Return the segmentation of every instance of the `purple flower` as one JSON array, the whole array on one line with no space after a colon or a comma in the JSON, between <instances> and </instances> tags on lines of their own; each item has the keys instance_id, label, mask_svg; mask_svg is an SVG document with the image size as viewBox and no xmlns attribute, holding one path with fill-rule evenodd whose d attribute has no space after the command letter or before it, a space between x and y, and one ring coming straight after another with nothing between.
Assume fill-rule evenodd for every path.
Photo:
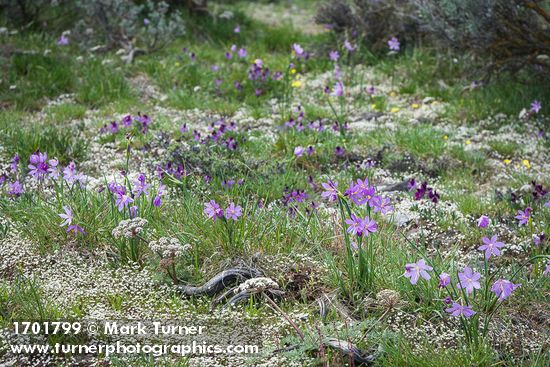
<instances>
[{"instance_id":1,"label":"purple flower","mask_svg":"<svg viewBox=\"0 0 550 367\"><path fill-rule=\"evenodd\" d=\"M413 191L412 190L416 189L416 181L413 177L407 184L407 187L409 191Z\"/></svg>"},{"instance_id":2,"label":"purple flower","mask_svg":"<svg viewBox=\"0 0 550 367\"><path fill-rule=\"evenodd\" d=\"M532 209L531 207L527 207L524 211L520 210L517 211L517 215L515 217L518 221L518 225L524 225L528 224L530 217L530 213Z\"/></svg>"},{"instance_id":3,"label":"purple flower","mask_svg":"<svg viewBox=\"0 0 550 367\"><path fill-rule=\"evenodd\" d=\"M492 256L490 255L498 256L502 253L498 250L506 245L502 242L498 242L497 239L497 235L493 235L490 240L486 237L482 238L483 245L481 245L478 249L478 250L485 251L485 257L487 260Z\"/></svg>"},{"instance_id":4,"label":"purple flower","mask_svg":"<svg viewBox=\"0 0 550 367\"><path fill-rule=\"evenodd\" d=\"M537 246L544 242L545 238L545 234L543 233L542 233L538 235L534 234L532 236L534 245Z\"/></svg>"},{"instance_id":5,"label":"purple flower","mask_svg":"<svg viewBox=\"0 0 550 367\"><path fill-rule=\"evenodd\" d=\"M352 52L356 50L357 47L356 46L352 44L346 39L344 43L344 47L348 52Z\"/></svg>"},{"instance_id":6,"label":"purple flower","mask_svg":"<svg viewBox=\"0 0 550 367\"><path fill-rule=\"evenodd\" d=\"M145 196L149 196L149 191L148 191L151 185L150 184L146 184L146 178L144 174L140 172L140 174L134 182L134 186L132 190L132 191L136 198L139 198L143 193Z\"/></svg>"},{"instance_id":7,"label":"purple flower","mask_svg":"<svg viewBox=\"0 0 550 367\"><path fill-rule=\"evenodd\" d=\"M542 107L540 102L538 100L534 100L531 104L531 111L535 113L538 113Z\"/></svg>"},{"instance_id":8,"label":"purple flower","mask_svg":"<svg viewBox=\"0 0 550 367\"><path fill-rule=\"evenodd\" d=\"M239 33L241 32L240 25L238 25L234 28L233 32L238 34Z\"/></svg>"},{"instance_id":9,"label":"purple flower","mask_svg":"<svg viewBox=\"0 0 550 367\"><path fill-rule=\"evenodd\" d=\"M468 294L472 293L474 289L480 289L481 287L479 280L482 274L478 273L474 273L470 267L465 267L462 273L458 273L459 282L458 287L465 289L467 295Z\"/></svg>"},{"instance_id":10,"label":"purple flower","mask_svg":"<svg viewBox=\"0 0 550 367\"><path fill-rule=\"evenodd\" d=\"M386 214L393 211L393 207L390 204L390 199L386 197L384 198L383 198L379 196L374 196L370 202L370 203L374 210L374 212L380 212L385 215Z\"/></svg>"},{"instance_id":11,"label":"purple flower","mask_svg":"<svg viewBox=\"0 0 550 367\"><path fill-rule=\"evenodd\" d=\"M333 182L332 180L328 180L327 183L323 183L321 184L324 190L325 190L321 195L322 197L327 199L330 201L336 201L338 197L338 192L337 188L338 186L338 182Z\"/></svg>"},{"instance_id":12,"label":"purple flower","mask_svg":"<svg viewBox=\"0 0 550 367\"><path fill-rule=\"evenodd\" d=\"M122 125L125 127L130 127L132 124L132 118L130 114L127 114L121 121Z\"/></svg>"},{"instance_id":13,"label":"purple flower","mask_svg":"<svg viewBox=\"0 0 550 367\"><path fill-rule=\"evenodd\" d=\"M119 211L123 211L126 206L127 208L129 204L134 202L134 199L132 198L124 192L122 193L118 193L116 194L115 203Z\"/></svg>"},{"instance_id":14,"label":"purple flower","mask_svg":"<svg viewBox=\"0 0 550 367\"><path fill-rule=\"evenodd\" d=\"M48 172L49 167L47 163L47 153L36 152L30 156L29 160L31 164L28 165L29 170L30 168L29 175L30 175L37 179L43 179Z\"/></svg>"},{"instance_id":15,"label":"purple flower","mask_svg":"<svg viewBox=\"0 0 550 367\"><path fill-rule=\"evenodd\" d=\"M231 52L227 52L226 51L225 56L227 60L231 60L232 58L232 54Z\"/></svg>"},{"instance_id":16,"label":"purple flower","mask_svg":"<svg viewBox=\"0 0 550 367\"><path fill-rule=\"evenodd\" d=\"M363 232L364 228L363 222L362 218L358 217L353 214L351 214L351 219L347 219L345 222L350 226L347 228L347 232L354 235L361 236Z\"/></svg>"},{"instance_id":17,"label":"purple flower","mask_svg":"<svg viewBox=\"0 0 550 367\"><path fill-rule=\"evenodd\" d=\"M189 130L186 123L184 123L180 128L180 132L183 133L185 133L189 131Z\"/></svg>"},{"instance_id":18,"label":"purple flower","mask_svg":"<svg viewBox=\"0 0 550 367\"><path fill-rule=\"evenodd\" d=\"M455 302L453 302L452 306L444 310L449 313L454 317L458 317L462 315L466 318L468 318L472 316L477 313L471 308L473 307L469 306L464 306L459 304Z\"/></svg>"},{"instance_id":19,"label":"purple flower","mask_svg":"<svg viewBox=\"0 0 550 367\"><path fill-rule=\"evenodd\" d=\"M415 263L410 263L406 264L404 276L410 279L411 284L415 285L419 281L420 276L426 280L428 280L432 277L426 272L434 270L431 266L427 265L424 259L420 259Z\"/></svg>"},{"instance_id":20,"label":"purple flower","mask_svg":"<svg viewBox=\"0 0 550 367\"><path fill-rule=\"evenodd\" d=\"M544 275L546 276L550 275L550 260L548 260L544 271L543 274Z\"/></svg>"},{"instance_id":21,"label":"purple flower","mask_svg":"<svg viewBox=\"0 0 550 367\"><path fill-rule=\"evenodd\" d=\"M57 41L57 45L62 46L68 45L69 44L69 40L67 36L66 36L64 32Z\"/></svg>"},{"instance_id":22,"label":"purple flower","mask_svg":"<svg viewBox=\"0 0 550 367\"><path fill-rule=\"evenodd\" d=\"M331 61L336 61L338 60L340 56L338 51L334 50L335 51L330 51L329 53L329 57Z\"/></svg>"},{"instance_id":23,"label":"purple flower","mask_svg":"<svg viewBox=\"0 0 550 367\"><path fill-rule=\"evenodd\" d=\"M228 219L232 219L236 222L241 215L242 217L242 207L238 205L236 207L234 203L230 203L230 205L226 208L225 213L225 218Z\"/></svg>"},{"instance_id":24,"label":"purple flower","mask_svg":"<svg viewBox=\"0 0 550 367\"><path fill-rule=\"evenodd\" d=\"M400 49L400 44L399 40L395 37L393 37L389 40L388 41L388 46L391 51L399 51Z\"/></svg>"},{"instance_id":25,"label":"purple flower","mask_svg":"<svg viewBox=\"0 0 550 367\"><path fill-rule=\"evenodd\" d=\"M239 49L238 54L239 58L245 58L247 56L247 52L246 47L245 49L244 47Z\"/></svg>"},{"instance_id":26,"label":"purple flower","mask_svg":"<svg viewBox=\"0 0 550 367\"><path fill-rule=\"evenodd\" d=\"M444 288L451 283L451 279L450 275L444 272L439 275L439 285L438 283L439 288Z\"/></svg>"},{"instance_id":27,"label":"purple flower","mask_svg":"<svg viewBox=\"0 0 550 367\"><path fill-rule=\"evenodd\" d=\"M210 202L204 204L204 212L207 217L214 220L214 221L218 218L219 218L223 217L224 213L220 206L213 200L208 201Z\"/></svg>"},{"instance_id":28,"label":"purple flower","mask_svg":"<svg viewBox=\"0 0 550 367\"><path fill-rule=\"evenodd\" d=\"M499 300L500 301L501 301L509 297L514 290L520 286L522 285L520 284L514 284L510 281L505 279L500 279L496 281L495 281L491 288L491 291L495 293Z\"/></svg>"},{"instance_id":29,"label":"purple flower","mask_svg":"<svg viewBox=\"0 0 550 367\"><path fill-rule=\"evenodd\" d=\"M343 156L345 153L345 149L339 146L338 145L335 149L335 155L338 156Z\"/></svg>"},{"instance_id":30,"label":"purple flower","mask_svg":"<svg viewBox=\"0 0 550 367\"><path fill-rule=\"evenodd\" d=\"M150 24L150 20L148 18L144 18L143 21L144 25L146 26Z\"/></svg>"},{"instance_id":31,"label":"purple flower","mask_svg":"<svg viewBox=\"0 0 550 367\"><path fill-rule=\"evenodd\" d=\"M133 218L135 218L137 215L138 207L136 206L131 206L129 209L130 213L130 217Z\"/></svg>"},{"instance_id":32,"label":"purple flower","mask_svg":"<svg viewBox=\"0 0 550 367\"><path fill-rule=\"evenodd\" d=\"M375 94L375 88L373 86L369 86L371 87L367 88L367 94L369 94L371 96Z\"/></svg>"},{"instance_id":33,"label":"purple flower","mask_svg":"<svg viewBox=\"0 0 550 367\"><path fill-rule=\"evenodd\" d=\"M162 204L161 196L163 196L165 191L164 191L166 187L165 186L164 184L159 184L159 186L157 190L157 194L154 199L153 201L153 205L156 207L160 207Z\"/></svg>"},{"instance_id":34,"label":"purple flower","mask_svg":"<svg viewBox=\"0 0 550 367\"><path fill-rule=\"evenodd\" d=\"M19 197L24 191L23 187L19 181L15 181L15 182L8 184L9 190L7 195Z\"/></svg>"},{"instance_id":35,"label":"purple flower","mask_svg":"<svg viewBox=\"0 0 550 367\"><path fill-rule=\"evenodd\" d=\"M298 44L294 43L292 46L292 48L294 52L298 59L299 58L303 56L304 56L304 51L302 47Z\"/></svg>"},{"instance_id":36,"label":"purple flower","mask_svg":"<svg viewBox=\"0 0 550 367\"><path fill-rule=\"evenodd\" d=\"M18 154L17 153L13 156L12 161L10 166L11 168L11 172L14 173L16 172L18 167L18 163L20 162L20 158Z\"/></svg>"},{"instance_id":37,"label":"purple flower","mask_svg":"<svg viewBox=\"0 0 550 367\"><path fill-rule=\"evenodd\" d=\"M60 226L72 225L73 216L72 209L71 210L70 206L63 206L63 209L65 213L59 214L57 215L65 221L61 223Z\"/></svg>"},{"instance_id":38,"label":"purple flower","mask_svg":"<svg viewBox=\"0 0 550 367\"><path fill-rule=\"evenodd\" d=\"M297 157L301 157L305 151L306 150L302 147L300 146L296 146L298 147L295 147L294 151L294 155Z\"/></svg>"},{"instance_id":39,"label":"purple flower","mask_svg":"<svg viewBox=\"0 0 550 367\"><path fill-rule=\"evenodd\" d=\"M479 219L478 217L477 223L478 227L482 228L486 228L489 225L490 221L489 217L485 215L482 215Z\"/></svg>"},{"instance_id":40,"label":"purple flower","mask_svg":"<svg viewBox=\"0 0 550 367\"><path fill-rule=\"evenodd\" d=\"M340 82L336 82L333 88L333 92L331 94L332 96L341 97L343 96L344 92L344 87L342 83Z\"/></svg>"},{"instance_id":41,"label":"purple flower","mask_svg":"<svg viewBox=\"0 0 550 367\"><path fill-rule=\"evenodd\" d=\"M309 156L313 155L315 151L314 147L310 145L306 150L306 152Z\"/></svg>"},{"instance_id":42,"label":"purple flower","mask_svg":"<svg viewBox=\"0 0 550 367\"><path fill-rule=\"evenodd\" d=\"M78 225L74 224L68 227L67 232L72 232L76 235L78 233L86 234L82 227Z\"/></svg>"},{"instance_id":43,"label":"purple flower","mask_svg":"<svg viewBox=\"0 0 550 367\"><path fill-rule=\"evenodd\" d=\"M59 172L57 168L58 164L58 160L56 159L50 159L48 162L49 167L48 169L49 177L53 179L57 179L59 176Z\"/></svg>"}]
</instances>

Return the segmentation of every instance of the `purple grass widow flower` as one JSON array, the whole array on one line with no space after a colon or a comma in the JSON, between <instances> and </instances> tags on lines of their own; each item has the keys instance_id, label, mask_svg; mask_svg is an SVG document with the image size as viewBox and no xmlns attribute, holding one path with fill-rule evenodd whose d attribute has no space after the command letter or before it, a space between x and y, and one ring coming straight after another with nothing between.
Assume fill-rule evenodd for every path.
<instances>
[{"instance_id":1,"label":"purple grass widow flower","mask_svg":"<svg viewBox=\"0 0 550 367\"><path fill-rule=\"evenodd\" d=\"M550 201L549 201L545 203L544 206L545 207L550 207Z\"/></svg>"},{"instance_id":2,"label":"purple grass widow flower","mask_svg":"<svg viewBox=\"0 0 550 367\"><path fill-rule=\"evenodd\" d=\"M19 181L15 181L15 182L8 184L9 190L7 195L19 197L20 195L24 193L24 189L20 182Z\"/></svg>"},{"instance_id":3,"label":"purple grass widow flower","mask_svg":"<svg viewBox=\"0 0 550 367\"><path fill-rule=\"evenodd\" d=\"M342 83L341 82L337 82L334 86L331 95L337 97L342 97L344 94L344 87Z\"/></svg>"},{"instance_id":4,"label":"purple grass widow flower","mask_svg":"<svg viewBox=\"0 0 550 367\"><path fill-rule=\"evenodd\" d=\"M69 39L64 32L59 38L57 41L57 45L62 46L68 45L69 43Z\"/></svg>"},{"instance_id":5,"label":"purple grass widow flower","mask_svg":"<svg viewBox=\"0 0 550 367\"><path fill-rule=\"evenodd\" d=\"M144 18L143 21L144 25L146 26L150 24L150 20L148 18Z\"/></svg>"},{"instance_id":6,"label":"purple grass widow flower","mask_svg":"<svg viewBox=\"0 0 550 367\"><path fill-rule=\"evenodd\" d=\"M146 178L144 174L140 173L136 180L134 180L134 187L132 188L132 192L135 196L135 198L139 198L143 193L145 196L149 196L149 189L151 185L150 184L146 184Z\"/></svg>"},{"instance_id":7,"label":"purple grass widow flower","mask_svg":"<svg viewBox=\"0 0 550 367\"><path fill-rule=\"evenodd\" d=\"M544 242L545 238L546 238L544 233L542 233L538 235L534 234L532 236L534 245L538 247L540 244Z\"/></svg>"},{"instance_id":8,"label":"purple grass widow flower","mask_svg":"<svg viewBox=\"0 0 550 367\"><path fill-rule=\"evenodd\" d=\"M233 44L230 49L232 53L233 52L236 52L237 50L237 46L234 44Z\"/></svg>"},{"instance_id":9,"label":"purple grass widow flower","mask_svg":"<svg viewBox=\"0 0 550 367\"><path fill-rule=\"evenodd\" d=\"M236 207L233 202L226 208L224 216L227 220L232 219L237 222L238 218L242 216L242 207L238 205Z\"/></svg>"},{"instance_id":10,"label":"purple grass widow flower","mask_svg":"<svg viewBox=\"0 0 550 367\"><path fill-rule=\"evenodd\" d=\"M451 283L451 279L450 275L444 272L442 272L439 276L439 282L438 287L440 288L444 288Z\"/></svg>"},{"instance_id":11,"label":"purple grass widow flower","mask_svg":"<svg viewBox=\"0 0 550 367\"><path fill-rule=\"evenodd\" d=\"M495 293L499 300L500 301L502 301L510 296L513 291L517 288L521 286L521 284L515 284L508 280L504 279L500 279L496 281L495 281L491 288L491 291Z\"/></svg>"},{"instance_id":12,"label":"purple grass widow flower","mask_svg":"<svg viewBox=\"0 0 550 367\"><path fill-rule=\"evenodd\" d=\"M485 251L485 259L489 259L492 255L496 256L500 256L501 253L499 249L505 246L506 245L502 242L497 241L497 235L493 235L490 239L486 237L482 238L483 245L481 245L478 249L478 250L483 251Z\"/></svg>"},{"instance_id":13,"label":"purple grass widow flower","mask_svg":"<svg viewBox=\"0 0 550 367\"><path fill-rule=\"evenodd\" d=\"M233 31L233 32L237 34L241 32L241 30L240 25L236 25Z\"/></svg>"},{"instance_id":14,"label":"purple grass widow flower","mask_svg":"<svg viewBox=\"0 0 550 367\"><path fill-rule=\"evenodd\" d=\"M450 296L448 296L444 298L443 301L446 305L447 303L448 305L452 303L452 300Z\"/></svg>"},{"instance_id":15,"label":"purple grass widow flower","mask_svg":"<svg viewBox=\"0 0 550 367\"><path fill-rule=\"evenodd\" d=\"M138 208L137 206L131 206L129 209L130 214L130 218L135 218L137 216Z\"/></svg>"},{"instance_id":16,"label":"purple grass widow flower","mask_svg":"<svg viewBox=\"0 0 550 367\"><path fill-rule=\"evenodd\" d=\"M550 274L550 260L548 260L544 271L543 274L545 276L549 276Z\"/></svg>"},{"instance_id":17,"label":"purple grass widow flower","mask_svg":"<svg viewBox=\"0 0 550 367\"><path fill-rule=\"evenodd\" d=\"M204 204L204 214L209 218L214 220L215 221L219 218L223 217L224 213L223 209L213 200L208 201L210 202Z\"/></svg>"},{"instance_id":18,"label":"purple grass widow flower","mask_svg":"<svg viewBox=\"0 0 550 367\"><path fill-rule=\"evenodd\" d=\"M164 195L166 186L163 184L159 184L158 191L157 189L157 194L154 199L153 201L153 205L156 207L160 207L162 204L161 196L163 196Z\"/></svg>"},{"instance_id":19,"label":"purple grass widow flower","mask_svg":"<svg viewBox=\"0 0 550 367\"><path fill-rule=\"evenodd\" d=\"M74 225L70 225L67 229L67 232L73 232L75 235L81 232L84 236L86 233L81 226L80 226L76 224L72 224Z\"/></svg>"},{"instance_id":20,"label":"purple grass widow flower","mask_svg":"<svg viewBox=\"0 0 550 367\"><path fill-rule=\"evenodd\" d=\"M129 204L134 202L134 199L128 195L124 192L117 192L115 200L115 204L120 212L122 212L125 208L129 206Z\"/></svg>"},{"instance_id":21,"label":"purple grass widow flower","mask_svg":"<svg viewBox=\"0 0 550 367\"><path fill-rule=\"evenodd\" d=\"M355 214L351 214L351 219L346 219L345 223L349 225L348 229L347 227L347 232L353 235L360 236L358 237L362 236L364 230L364 226L363 219L354 215Z\"/></svg>"},{"instance_id":22,"label":"purple grass widow flower","mask_svg":"<svg viewBox=\"0 0 550 367\"><path fill-rule=\"evenodd\" d=\"M329 52L329 57L331 61L338 61L338 60L340 56L338 51L334 50Z\"/></svg>"},{"instance_id":23,"label":"purple grass widow flower","mask_svg":"<svg viewBox=\"0 0 550 367\"><path fill-rule=\"evenodd\" d=\"M388 46L391 51L396 51L396 52L400 50L400 44L399 40L395 37L393 37L389 40L388 41Z\"/></svg>"},{"instance_id":24,"label":"purple grass widow flower","mask_svg":"<svg viewBox=\"0 0 550 367\"><path fill-rule=\"evenodd\" d=\"M35 178L40 180L44 178L44 176L48 173L47 154L38 151L31 155L29 159L30 163L27 167L30 169L29 174Z\"/></svg>"},{"instance_id":25,"label":"purple grass widow flower","mask_svg":"<svg viewBox=\"0 0 550 367\"><path fill-rule=\"evenodd\" d=\"M374 210L374 212L380 212L384 215L393 211L393 207L390 204L390 199L386 197L384 198L383 198L379 196L374 196L370 202L370 203Z\"/></svg>"},{"instance_id":26,"label":"purple grass widow flower","mask_svg":"<svg viewBox=\"0 0 550 367\"><path fill-rule=\"evenodd\" d=\"M350 41L346 39L344 43L344 48L350 53L355 51L357 47L349 42Z\"/></svg>"},{"instance_id":27,"label":"purple grass widow flower","mask_svg":"<svg viewBox=\"0 0 550 367\"><path fill-rule=\"evenodd\" d=\"M183 133L185 133L189 131L189 128L187 127L187 123L184 123L180 128L180 132Z\"/></svg>"},{"instance_id":28,"label":"purple grass widow flower","mask_svg":"<svg viewBox=\"0 0 550 367\"><path fill-rule=\"evenodd\" d=\"M17 153L13 156L10 167L11 168L11 172L14 173L17 171L18 165L20 161L20 158L18 154Z\"/></svg>"},{"instance_id":29,"label":"purple grass widow flower","mask_svg":"<svg viewBox=\"0 0 550 367\"><path fill-rule=\"evenodd\" d=\"M412 179L408 181L407 185L407 189L410 191L412 191L416 189L416 181L413 177Z\"/></svg>"},{"instance_id":30,"label":"purple grass widow flower","mask_svg":"<svg viewBox=\"0 0 550 367\"><path fill-rule=\"evenodd\" d=\"M55 159L50 159L48 162L49 167L48 170L49 177L55 180L59 177L59 172L57 167L58 165L58 160L54 158Z\"/></svg>"},{"instance_id":31,"label":"purple grass widow flower","mask_svg":"<svg viewBox=\"0 0 550 367\"><path fill-rule=\"evenodd\" d=\"M485 215L481 215L479 219L478 217L477 224L477 226L480 228L486 228L490 223L490 219L489 217Z\"/></svg>"},{"instance_id":32,"label":"purple grass widow flower","mask_svg":"<svg viewBox=\"0 0 550 367\"><path fill-rule=\"evenodd\" d=\"M306 150L306 153L310 156L314 154L315 150L315 148L314 147L310 145Z\"/></svg>"},{"instance_id":33,"label":"purple grass widow flower","mask_svg":"<svg viewBox=\"0 0 550 367\"><path fill-rule=\"evenodd\" d=\"M537 113L540 111L541 107L542 107L540 102L538 100L534 100L531 104L530 109L532 112Z\"/></svg>"},{"instance_id":34,"label":"purple grass widow flower","mask_svg":"<svg viewBox=\"0 0 550 367\"><path fill-rule=\"evenodd\" d=\"M292 46L292 48L297 58L303 57L304 55L304 51L302 47L298 44L294 43Z\"/></svg>"},{"instance_id":35,"label":"purple grass widow flower","mask_svg":"<svg viewBox=\"0 0 550 367\"><path fill-rule=\"evenodd\" d=\"M302 146L299 146L295 147L294 151L294 155L297 157L301 157L305 151L305 148L301 147Z\"/></svg>"},{"instance_id":36,"label":"purple grass widow flower","mask_svg":"<svg viewBox=\"0 0 550 367\"><path fill-rule=\"evenodd\" d=\"M247 56L247 52L246 48L242 47L244 48L240 48L238 52L238 57L241 58L245 58Z\"/></svg>"},{"instance_id":37,"label":"purple grass widow flower","mask_svg":"<svg viewBox=\"0 0 550 367\"><path fill-rule=\"evenodd\" d=\"M330 179L326 182L328 183L323 183L321 184L324 190L325 190L321 195L322 197L327 199L330 201L336 201L338 197L338 182L334 182Z\"/></svg>"},{"instance_id":38,"label":"purple grass widow flower","mask_svg":"<svg viewBox=\"0 0 550 367\"><path fill-rule=\"evenodd\" d=\"M132 118L130 114L128 114L122 118L121 123L124 127L130 127L132 124Z\"/></svg>"},{"instance_id":39,"label":"purple grass widow flower","mask_svg":"<svg viewBox=\"0 0 550 367\"><path fill-rule=\"evenodd\" d=\"M471 306L464 306L459 304L455 302L453 302L452 306L444 310L449 313L453 316L456 317L463 316L466 318L468 318L472 316L477 313L473 310Z\"/></svg>"},{"instance_id":40,"label":"purple grass widow flower","mask_svg":"<svg viewBox=\"0 0 550 367\"><path fill-rule=\"evenodd\" d=\"M65 220L60 224L61 228L63 226L68 226L72 224L72 221L74 217L70 206L64 206L62 207L65 213L59 214L57 215L61 218Z\"/></svg>"},{"instance_id":41,"label":"purple grass widow flower","mask_svg":"<svg viewBox=\"0 0 550 367\"><path fill-rule=\"evenodd\" d=\"M405 265L405 271L404 276L410 279L411 284L415 285L418 281L420 277L425 278L423 279L428 280L432 277L426 272L434 270L431 266L427 265L424 259L420 259L415 263L409 263Z\"/></svg>"},{"instance_id":42,"label":"purple grass widow flower","mask_svg":"<svg viewBox=\"0 0 550 367\"><path fill-rule=\"evenodd\" d=\"M343 156L345 153L345 149L339 146L338 145L335 149L335 155L338 156Z\"/></svg>"},{"instance_id":43,"label":"purple grass widow flower","mask_svg":"<svg viewBox=\"0 0 550 367\"><path fill-rule=\"evenodd\" d=\"M373 86L369 86L371 87L367 88L367 94L371 96L375 94L375 88Z\"/></svg>"},{"instance_id":44,"label":"purple grass widow flower","mask_svg":"<svg viewBox=\"0 0 550 367\"><path fill-rule=\"evenodd\" d=\"M524 225L528 224L530 217L530 213L532 209L531 207L527 207L524 211L520 210L517 211L517 215L515 217L518 221L518 225Z\"/></svg>"},{"instance_id":45,"label":"purple grass widow flower","mask_svg":"<svg viewBox=\"0 0 550 367\"><path fill-rule=\"evenodd\" d=\"M225 53L225 57L227 60L231 60L232 58L232 54L231 52L227 52Z\"/></svg>"},{"instance_id":46,"label":"purple grass widow flower","mask_svg":"<svg viewBox=\"0 0 550 367\"><path fill-rule=\"evenodd\" d=\"M0 175L0 186L3 186L7 179L7 176L5 175Z\"/></svg>"},{"instance_id":47,"label":"purple grass widow flower","mask_svg":"<svg viewBox=\"0 0 550 367\"><path fill-rule=\"evenodd\" d=\"M465 267L462 273L458 273L459 282L458 287L465 289L466 294L472 293L474 289L481 289L481 286L479 280L482 274L478 273L474 273L470 267Z\"/></svg>"}]
</instances>

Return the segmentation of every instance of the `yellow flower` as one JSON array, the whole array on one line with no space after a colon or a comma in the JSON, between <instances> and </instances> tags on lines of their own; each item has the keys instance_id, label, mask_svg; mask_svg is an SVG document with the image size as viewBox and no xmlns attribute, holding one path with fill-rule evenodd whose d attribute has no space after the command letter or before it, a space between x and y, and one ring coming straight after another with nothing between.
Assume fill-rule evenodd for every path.
<instances>
[{"instance_id":1,"label":"yellow flower","mask_svg":"<svg viewBox=\"0 0 550 367\"><path fill-rule=\"evenodd\" d=\"M531 165L529 161L530 160L525 159L521 161L523 162L522 163L525 167L529 169L530 167L531 169Z\"/></svg>"},{"instance_id":2,"label":"yellow flower","mask_svg":"<svg viewBox=\"0 0 550 367\"><path fill-rule=\"evenodd\" d=\"M181 65L180 62L176 61L175 64L176 67L179 67Z\"/></svg>"},{"instance_id":3,"label":"yellow flower","mask_svg":"<svg viewBox=\"0 0 550 367\"><path fill-rule=\"evenodd\" d=\"M511 160L509 159L504 159L503 162L505 165L509 165L511 162Z\"/></svg>"},{"instance_id":4,"label":"yellow flower","mask_svg":"<svg viewBox=\"0 0 550 367\"><path fill-rule=\"evenodd\" d=\"M371 104L371 109L376 110L377 109L377 105L375 104Z\"/></svg>"},{"instance_id":5,"label":"yellow flower","mask_svg":"<svg viewBox=\"0 0 550 367\"><path fill-rule=\"evenodd\" d=\"M291 86L294 88L300 88L302 84L300 80L293 80Z\"/></svg>"},{"instance_id":6,"label":"yellow flower","mask_svg":"<svg viewBox=\"0 0 550 367\"><path fill-rule=\"evenodd\" d=\"M465 141L465 143L466 145L470 145L472 143L471 140L470 141L469 139Z\"/></svg>"},{"instance_id":7,"label":"yellow flower","mask_svg":"<svg viewBox=\"0 0 550 367\"><path fill-rule=\"evenodd\" d=\"M391 107L391 112L394 113L396 113L400 111L401 110L397 107L393 107L392 109Z\"/></svg>"},{"instance_id":8,"label":"yellow flower","mask_svg":"<svg viewBox=\"0 0 550 367\"><path fill-rule=\"evenodd\" d=\"M293 68L290 70L290 74L296 74L296 72L297 72L295 68Z\"/></svg>"},{"instance_id":9,"label":"yellow flower","mask_svg":"<svg viewBox=\"0 0 550 367\"><path fill-rule=\"evenodd\" d=\"M394 97L398 94L394 91L392 91L390 94L391 97Z\"/></svg>"},{"instance_id":10,"label":"yellow flower","mask_svg":"<svg viewBox=\"0 0 550 367\"><path fill-rule=\"evenodd\" d=\"M411 107L414 109L417 109L421 106L419 104L415 103L413 103Z\"/></svg>"},{"instance_id":11,"label":"yellow flower","mask_svg":"<svg viewBox=\"0 0 550 367\"><path fill-rule=\"evenodd\" d=\"M438 101L434 101L430 104L435 105L439 104L439 102Z\"/></svg>"},{"instance_id":12,"label":"yellow flower","mask_svg":"<svg viewBox=\"0 0 550 367\"><path fill-rule=\"evenodd\" d=\"M446 135L444 135L443 139L446 140L448 140L448 136Z\"/></svg>"}]
</instances>

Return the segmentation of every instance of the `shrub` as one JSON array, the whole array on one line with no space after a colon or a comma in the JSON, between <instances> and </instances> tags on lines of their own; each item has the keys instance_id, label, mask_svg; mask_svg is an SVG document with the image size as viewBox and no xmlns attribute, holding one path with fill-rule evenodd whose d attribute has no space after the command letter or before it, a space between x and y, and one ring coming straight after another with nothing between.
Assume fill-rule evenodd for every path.
<instances>
[{"instance_id":1,"label":"shrub","mask_svg":"<svg viewBox=\"0 0 550 367\"><path fill-rule=\"evenodd\" d=\"M490 58L490 62L487 66L487 71L494 72L510 71L515 72L527 67L547 75L550 68L550 14L547 10L550 6L550 1L545 0L417 0L423 21L423 27L428 31L442 44L458 50L471 50L477 55Z\"/></svg>"},{"instance_id":2,"label":"shrub","mask_svg":"<svg viewBox=\"0 0 550 367\"><path fill-rule=\"evenodd\" d=\"M387 49L387 40L392 37L396 37L403 41L413 42L421 36L420 27L415 0L390 0L386 1L372 0L355 0L351 2L346 0L338 0L328 2L320 6L316 16L316 23L328 25L338 33L345 33L348 37L352 35L364 39L374 51Z\"/></svg>"},{"instance_id":3,"label":"shrub","mask_svg":"<svg viewBox=\"0 0 550 367\"><path fill-rule=\"evenodd\" d=\"M107 48L123 47L130 52L129 61L133 58L135 51L149 52L163 47L174 37L183 33L183 21L178 11L169 14L169 5L163 1L157 2L149 0L143 4L136 4L130 1L118 0L79 0L77 6L83 17L77 24L75 28L75 36L82 45L93 46L88 42L95 42L99 39L104 41Z\"/></svg>"}]
</instances>

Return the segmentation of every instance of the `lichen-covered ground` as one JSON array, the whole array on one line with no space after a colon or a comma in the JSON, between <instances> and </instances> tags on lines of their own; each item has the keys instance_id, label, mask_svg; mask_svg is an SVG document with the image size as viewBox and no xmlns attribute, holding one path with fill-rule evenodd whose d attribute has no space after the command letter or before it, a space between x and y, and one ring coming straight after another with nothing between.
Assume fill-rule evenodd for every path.
<instances>
[{"instance_id":1,"label":"lichen-covered ground","mask_svg":"<svg viewBox=\"0 0 550 367\"><path fill-rule=\"evenodd\" d=\"M339 60L329 60L328 32L313 25L309 8L299 1L293 10L279 4L254 11L249 5L216 6L219 17L210 27L242 28L240 33L219 32L207 42L189 34L161 52L139 57L128 66L114 53L100 54L8 31L1 36L7 47L2 52L2 102L7 107L0 112L0 209L0 365L261 366L358 365L349 355L321 344L328 338L344 339L372 357L375 366L548 366L549 309L548 242L550 156L547 111L549 100L518 91L512 82L495 87L475 86L460 73L468 68L467 60L449 60L428 50L408 50L373 61L360 48L351 52L338 44ZM129 320L171 320L207 326L209 343L259 344L259 355L162 356L156 359L145 355L16 355L9 344L28 342L30 336L14 334L13 321L78 320ZM275 282L282 295L273 296L265 289L233 306L213 305L210 296L186 297L173 283L199 285L226 268L253 267ZM480 288L470 293L462 276L468 267L480 275ZM487 259L479 247L494 236L504 244ZM498 279L521 285L504 295L493 288ZM452 315L454 305L471 307L475 314ZM71 342L96 343L104 336L84 335ZM416 283L413 278L421 258L429 265ZM355 216L376 221L376 228L352 221ZM529 104L537 97L544 109L534 113ZM60 339L40 336L37 341L50 344ZM439 74L441 62L455 71ZM440 283L441 273L450 275L450 284ZM143 218L137 227L122 221ZM70 85L61 84L59 74L72 80ZM489 217L488 226L478 224L481 216ZM302 341L288 319L305 335ZM298 43L309 56L305 58L294 45ZM353 186L367 177L366 187Z\"/></svg>"}]
</instances>

